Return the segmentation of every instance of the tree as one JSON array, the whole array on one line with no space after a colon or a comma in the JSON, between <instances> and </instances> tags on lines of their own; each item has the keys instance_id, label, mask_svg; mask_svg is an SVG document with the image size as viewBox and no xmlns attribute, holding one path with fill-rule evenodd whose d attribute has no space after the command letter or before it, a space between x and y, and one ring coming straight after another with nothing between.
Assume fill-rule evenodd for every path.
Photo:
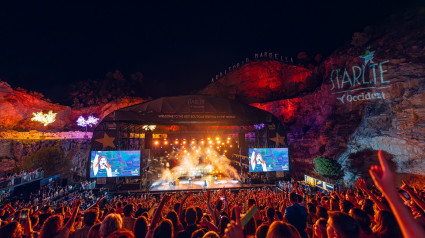
<instances>
[{"instance_id":1,"label":"tree","mask_svg":"<svg viewBox=\"0 0 425 238\"><path fill-rule=\"evenodd\" d=\"M340 164L336 161L325 157L321 157L319 156L314 159L315 165L315 172L316 172L325 177L334 179L338 179L342 177L344 175Z\"/></svg>"},{"instance_id":2,"label":"tree","mask_svg":"<svg viewBox=\"0 0 425 238\"><path fill-rule=\"evenodd\" d=\"M34 153L28 157L24 158L23 165L25 169L31 169L42 168L46 177L54 175L59 173L64 174L69 172L71 168L71 164L70 160L66 157L64 153L60 148L54 147L49 147L38 150Z\"/></svg>"},{"instance_id":3,"label":"tree","mask_svg":"<svg viewBox=\"0 0 425 238\"><path fill-rule=\"evenodd\" d=\"M73 107L77 108L93 106L102 105L115 100L127 97L132 97L141 94L144 89L143 80L143 74L139 72L130 75L129 79L126 79L122 73L118 69L113 72L108 72L103 79L90 80L80 81L72 85L71 86L70 98L73 102Z\"/></svg>"}]
</instances>

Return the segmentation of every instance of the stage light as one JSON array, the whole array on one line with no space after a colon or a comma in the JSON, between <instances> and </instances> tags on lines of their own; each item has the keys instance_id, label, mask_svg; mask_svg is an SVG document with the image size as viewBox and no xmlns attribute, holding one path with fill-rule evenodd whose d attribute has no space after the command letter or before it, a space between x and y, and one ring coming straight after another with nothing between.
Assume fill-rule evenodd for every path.
<instances>
[{"instance_id":1,"label":"stage light","mask_svg":"<svg viewBox=\"0 0 425 238\"><path fill-rule=\"evenodd\" d=\"M183 142L184 146L186 143L185 139Z\"/></svg>"},{"instance_id":2,"label":"stage light","mask_svg":"<svg viewBox=\"0 0 425 238\"><path fill-rule=\"evenodd\" d=\"M227 140L231 140L231 138L229 137L227 137Z\"/></svg>"},{"instance_id":3,"label":"stage light","mask_svg":"<svg viewBox=\"0 0 425 238\"><path fill-rule=\"evenodd\" d=\"M209 144L211 145L213 143L210 139Z\"/></svg>"},{"instance_id":4,"label":"stage light","mask_svg":"<svg viewBox=\"0 0 425 238\"><path fill-rule=\"evenodd\" d=\"M231 149L233 146L234 145L230 145Z\"/></svg>"},{"instance_id":5,"label":"stage light","mask_svg":"<svg viewBox=\"0 0 425 238\"><path fill-rule=\"evenodd\" d=\"M193 140L192 139L191 144L195 144L196 142Z\"/></svg>"},{"instance_id":6,"label":"stage light","mask_svg":"<svg viewBox=\"0 0 425 238\"><path fill-rule=\"evenodd\" d=\"M155 145L159 145L159 141L155 140L154 143Z\"/></svg>"},{"instance_id":7,"label":"stage light","mask_svg":"<svg viewBox=\"0 0 425 238\"><path fill-rule=\"evenodd\" d=\"M207 139L208 141L212 139L210 138L209 136Z\"/></svg>"},{"instance_id":8,"label":"stage light","mask_svg":"<svg viewBox=\"0 0 425 238\"><path fill-rule=\"evenodd\" d=\"M227 141L227 144L230 144L230 141Z\"/></svg>"},{"instance_id":9,"label":"stage light","mask_svg":"<svg viewBox=\"0 0 425 238\"><path fill-rule=\"evenodd\" d=\"M180 144L178 143L180 142L176 139L174 143L176 145Z\"/></svg>"},{"instance_id":10,"label":"stage light","mask_svg":"<svg viewBox=\"0 0 425 238\"><path fill-rule=\"evenodd\" d=\"M201 144L204 145L204 141L201 141Z\"/></svg>"},{"instance_id":11,"label":"stage light","mask_svg":"<svg viewBox=\"0 0 425 238\"><path fill-rule=\"evenodd\" d=\"M223 145L225 145L224 141L222 144Z\"/></svg>"},{"instance_id":12,"label":"stage light","mask_svg":"<svg viewBox=\"0 0 425 238\"><path fill-rule=\"evenodd\" d=\"M218 137L216 137L216 140L219 141L221 139Z\"/></svg>"},{"instance_id":13,"label":"stage light","mask_svg":"<svg viewBox=\"0 0 425 238\"><path fill-rule=\"evenodd\" d=\"M164 145L168 145L168 141L166 139L164 142Z\"/></svg>"},{"instance_id":14,"label":"stage light","mask_svg":"<svg viewBox=\"0 0 425 238\"><path fill-rule=\"evenodd\" d=\"M224 153L227 153L227 150L224 150Z\"/></svg>"}]
</instances>

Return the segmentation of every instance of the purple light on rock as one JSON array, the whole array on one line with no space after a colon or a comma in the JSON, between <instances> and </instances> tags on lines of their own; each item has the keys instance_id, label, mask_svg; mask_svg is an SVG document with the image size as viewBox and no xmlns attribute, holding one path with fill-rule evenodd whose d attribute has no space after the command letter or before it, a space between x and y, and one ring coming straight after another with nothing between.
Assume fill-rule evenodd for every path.
<instances>
[{"instance_id":1,"label":"purple light on rock","mask_svg":"<svg viewBox=\"0 0 425 238\"><path fill-rule=\"evenodd\" d=\"M259 130L263 129L265 125L262 123L260 124L255 124L254 126L255 130Z\"/></svg>"},{"instance_id":2,"label":"purple light on rock","mask_svg":"<svg viewBox=\"0 0 425 238\"><path fill-rule=\"evenodd\" d=\"M82 116L80 116L77 120L77 125L81 127L85 127L89 126L91 127L97 124L99 120L100 119L93 116L89 116L87 120Z\"/></svg>"}]
</instances>

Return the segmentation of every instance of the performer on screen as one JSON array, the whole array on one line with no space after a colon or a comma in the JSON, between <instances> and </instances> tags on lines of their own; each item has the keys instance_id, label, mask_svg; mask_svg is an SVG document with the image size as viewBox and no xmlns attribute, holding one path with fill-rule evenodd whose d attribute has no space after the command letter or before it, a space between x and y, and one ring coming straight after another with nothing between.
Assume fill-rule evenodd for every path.
<instances>
[{"instance_id":1,"label":"performer on screen","mask_svg":"<svg viewBox=\"0 0 425 238\"><path fill-rule=\"evenodd\" d=\"M259 172L267 172L267 167L265 162L262 158L261 154L259 153L255 154L257 153L253 152L250 159L251 161L251 162L252 171Z\"/></svg>"},{"instance_id":2,"label":"performer on screen","mask_svg":"<svg viewBox=\"0 0 425 238\"><path fill-rule=\"evenodd\" d=\"M95 157L93 164L93 168L94 176L99 177L112 177L112 169L110 163L109 165L105 156L101 156L100 159L98 153Z\"/></svg>"}]
</instances>

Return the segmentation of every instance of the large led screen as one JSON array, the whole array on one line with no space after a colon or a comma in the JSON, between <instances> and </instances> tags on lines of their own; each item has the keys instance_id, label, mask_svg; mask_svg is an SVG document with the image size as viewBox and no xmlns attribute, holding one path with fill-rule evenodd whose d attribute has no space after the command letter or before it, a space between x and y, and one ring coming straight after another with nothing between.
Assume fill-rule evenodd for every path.
<instances>
[{"instance_id":1,"label":"large led screen","mask_svg":"<svg viewBox=\"0 0 425 238\"><path fill-rule=\"evenodd\" d=\"M289 171L289 157L288 148L250 148L249 151L250 156L249 159L249 172L259 172L282 171Z\"/></svg>"},{"instance_id":2,"label":"large led screen","mask_svg":"<svg viewBox=\"0 0 425 238\"><path fill-rule=\"evenodd\" d=\"M140 151L92 151L91 156L90 177L94 178L101 177L117 177L136 176L140 176Z\"/></svg>"}]
</instances>

